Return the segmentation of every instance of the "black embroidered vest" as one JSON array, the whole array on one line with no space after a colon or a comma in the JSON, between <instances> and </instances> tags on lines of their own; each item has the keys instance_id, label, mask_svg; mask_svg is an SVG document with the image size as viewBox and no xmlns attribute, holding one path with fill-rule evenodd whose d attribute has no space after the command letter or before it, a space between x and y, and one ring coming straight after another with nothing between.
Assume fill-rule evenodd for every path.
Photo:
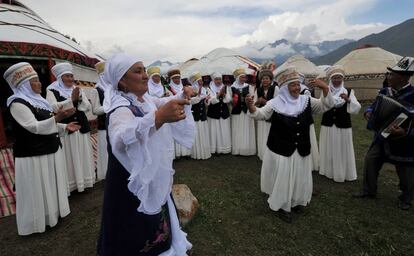
<instances>
[{"instance_id":1,"label":"black embroidered vest","mask_svg":"<svg viewBox=\"0 0 414 256\"><path fill-rule=\"evenodd\" d=\"M312 115L310 100L309 99L308 104L303 112L296 117L288 116L275 112L273 114L271 118L271 126L267 143L268 148L275 153L289 158L294 152L296 148L301 156L306 156L310 154L311 145L310 143L309 126L311 125Z\"/></svg>"},{"instance_id":2,"label":"black embroidered vest","mask_svg":"<svg viewBox=\"0 0 414 256\"><path fill-rule=\"evenodd\" d=\"M23 127L12 117L12 122L13 128L16 138L13 148L14 157L28 157L44 155L49 154L56 153L60 145L60 139L58 133L47 135L41 135L32 133ZM15 103L20 103L28 107L38 121L46 120L53 117L53 113L43 109L36 108L31 105L23 99L17 99L12 102Z\"/></svg>"}]
</instances>

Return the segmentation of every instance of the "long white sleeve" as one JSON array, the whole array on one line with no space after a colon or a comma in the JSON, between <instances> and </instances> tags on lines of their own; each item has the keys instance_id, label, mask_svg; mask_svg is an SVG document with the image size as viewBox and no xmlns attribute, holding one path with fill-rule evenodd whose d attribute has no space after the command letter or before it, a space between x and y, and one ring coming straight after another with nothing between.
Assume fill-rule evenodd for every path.
<instances>
[{"instance_id":1,"label":"long white sleeve","mask_svg":"<svg viewBox=\"0 0 414 256\"><path fill-rule=\"evenodd\" d=\"M52 116L46 120L38 121L34 115L28 107L23 104L19 103L12 103L10 107L10 112L14 119L24 128L30 132L35 134L44 135L49 135L58 132L58 128L54 116Z\"/></svg>"},{"instance_id":2,"label":"long white sleeve","mask_svg":"<svg viewBox=\"0 0 414 256\"><path fill-rule=\"evenodd\" d=\"M268 120L272 115L274 110L272 108L269 104L266 104L266 105L260 108L258 107L256 107L256 111L253 113L248 112L248 115L254 119L257 120Z\"/></svg>"},{"instance_id":3,"label":"long white sleeve","mask_svg":"<svg viewBox=\"0 0 414 256\"><path fill-rule=\"evenodd\" d=\"M70 98L65 100L66 101L58 102L54 95L50 90L47 90L46 100L47 98L47 100L50 104L51 105L54 112L58 112L56 111L61 107L63 107L63 109L69 109L74 107L73 104L72 100Z\"/></svg>"},{"instance_id":4,"label":"long white sleeve","mask_svg":"<svg viewBox=\"0 0 414 256\"><path fill-rule=\"evenodd\" d=\"M350 101L351 102L347 103L347 112L350 114L358 114L361 108L361 106L357 99L356 98L354 93L354 89L353 91L352 89L349 97Z\"/></svg>"},{"instance_id":5,"label":"long white sleeve","mask_svg":"<svg viewBox=\"0 0 414 256\"><path fill-rule=\"evenodd\" d=\"M97 116L105 114L103 107L100 103L98 91L95 89L93 89L91 93L91 99L89 99L91 102L92 113Z\"/></svg>"}]
</instances>

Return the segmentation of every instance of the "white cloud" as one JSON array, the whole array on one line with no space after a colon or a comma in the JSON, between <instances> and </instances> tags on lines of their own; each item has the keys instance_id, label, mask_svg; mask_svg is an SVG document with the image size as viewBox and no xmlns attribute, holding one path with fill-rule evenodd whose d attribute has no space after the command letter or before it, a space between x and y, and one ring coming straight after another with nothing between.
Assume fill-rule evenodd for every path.
<instances>
[{"instance_id":1,"label":"white cloud","mask_svg":"<svg viewBox=\"0 0 414 256\"><path fill-rule=\"evenodd\" d=\"M349 17L357 12L366 14L378 0L331 1L325 0L258 0L249 2L238 0L215 0L205 1L199 0L141 1L125 0L121 1L103 0L64 1L50 0L39 1L31 0L20 0L34 10L58 31L76 38L84 46L102 55L107 56L116 51L123 51L137 55L149 64L156 59L176 61L182 61L194 57L199 57L213 49L219 47L246 49L246 45L262 45L284 38L297 42L312 43L320 41L347 38L357 39L370 33L384 30L388 26L380 23L364 24L353 24L348 21ZM291 51L288 46L281 46L276 49L267 49L260 55ZM249 7L259 12L263 11L263 15L249 16ZM257 50L251 49L251 56L259 54ZM230 15L235 8L239 11L237 15ZM269 15L268 10L274 10L275 14Z\"/></svg>"}]
</instances>

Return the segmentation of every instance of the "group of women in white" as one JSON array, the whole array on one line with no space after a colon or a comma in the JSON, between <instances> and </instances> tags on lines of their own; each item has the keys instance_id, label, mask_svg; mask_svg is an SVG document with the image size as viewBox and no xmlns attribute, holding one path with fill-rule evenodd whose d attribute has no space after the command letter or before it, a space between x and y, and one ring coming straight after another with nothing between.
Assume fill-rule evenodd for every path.
<instances>
[{"instance_id":1,"label":"group of women in white","mask_svg":"<svg viewBox=\"0 0 414 256\"><path fill-rule=\"evenodd\" d=\"M46 99L41 96L42 86L36 72L28 62L21 62L12 66L3 74L14 94L6 102L10 110L15 140L13 147L15 163L16 212L18 235L28 235L34 233L44 232L46 226L53 226L57 224L58 218L67 216L70 212L68 197L72 191L83 192L86 188L91 188L95 182L105 176L106 164L98 167L100 175L96 176L90 134L91 130L85 112L91 110L100 115L104 114L102 106L98 104L91 104L83 90L75 86L71 63L59 63L52 67L51 71L57 80L48 86L46 92ZM99 162L106 155L106 150L101 154Z\"/></svg>"},{"instance_id":2,"label":"group of women in white","mask_svg":"<svg viewBox=\"0 0 414 256\"><path fill-rule=\"evenodd\" d=\"M355 96L354 91L344 87L345 70L340 66L333 66L327 72L328 84L319 79L306 80L304 75L299 72L292 66L276 72L275 78L273 70L268 67L261 69L258 76L260 83L257 88L246 83L246 71L241 68L234 71L235 82L230 86L224 85L220 73L211 74L211 84L204 84L201 75L198 71L188 78L194 92L191 99L192 111L196 125L197 134L193 148L184 155L182 150L175 152L175 157L188 155L195 159L207 159L214 153L228 153L247 156L256 154L263 161L261 173L261 190L269 196L268 202L271 209L278 211L283 220L291 221L291 208L301 213L310 201L312 193L312 170L338 182L357 180L352 135L352 127L350 114L357 114L361 107ZM186 87L181 84L179 88L176 81L181 81L180 71L176 69L170 70L168 77L171 81L169 87L161 84L159 67L151 67L149 71L148 93L156 97L172 95ZM318 145L313 118L313 114L323 114ZM309 87L320 87L321 95L319 99L313 98ZM163 88L163 93L155 93ZM174 91L168 89L173 87Z\"/></svg>"},{"instance_id":3,"label":"group of women in white","mask_svg":"<svg viewBox=\"0 0 414 256\"><path fill-rule=\"evenodd\" d=\"M224 86L222 74L212 73L210 83L203 83L201 73L195 73L188 78L190 85L183 86L180 71L174 68L168 72L169 85L162 85L160 67L151 67L147 71L139 59L125 54L117 54L97 66L99 77L97 102L90 103L82 89L74 85L72 66L68 63L59 63L51 69L57 80L47 87L46 99L41 96L41 86L37 74L29 63L19 63L10 67L3 75L14 93L7 101L12 116L16 139L14 150L16 166L17 219L18 233L22 235L45 231L45 225L54 226L59 218L70 214L68 196L72 190L82 191L93 186L96 179L94 169L89 125L85 112L91 109L96 114L107 118L102 120L98 144L102 155L98 156L98 169L103 166L99 177L104 177L107 168L101 230L98 243L98 255L110 255L114 252L139 252L138 255L184 255L191 246L180 226L171 194L173 175L172 162L175 157L190 156L195 159L208 159L212 154L257 155L262 159L261 176L261 190L269 195L268 202L271 209L278 212L283 221L292 222L291 211L303 212L312 197L312 169L337 182L356 180L355 159L352 140L352 128L350 114L358 113L360 106L353 91L344 87L345 72L341 66L332 66L327 73L329 84L319 79L308 80L306 84L322 91L319 99L311 96L302 76L293 65L277 71L275 76L272 69L264 68L259 72L260 86L246 84L246 71L241 68L234 70L234 84ZM323 114L318 151L313 118L313 114Z\"/></svg>"}]
</instances>

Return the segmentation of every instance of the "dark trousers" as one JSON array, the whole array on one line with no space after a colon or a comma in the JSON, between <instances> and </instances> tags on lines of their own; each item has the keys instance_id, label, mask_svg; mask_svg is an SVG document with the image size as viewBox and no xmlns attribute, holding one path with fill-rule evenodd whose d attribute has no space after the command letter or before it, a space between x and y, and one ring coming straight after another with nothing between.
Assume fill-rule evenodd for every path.
<instances>
[{"instance_id":1,"label":"dark trousers","mask_svg":"<svg viewBox=\"0 0 414 256\"><path fill-rule=\"evenodd\" d=\"M385 153L384 146L383 142L377 142L372 144L365 157L364 167L363 190L364 193L372 195L376 195L377 191L377 183L379 172L387 158ZM414 166L401 163L402 164L395 164L396 169L399 179L399 186L402 192L401 196L398 198L402 201L406 203L411 203L414 193Z\"/></svg>"}]
</instances>

